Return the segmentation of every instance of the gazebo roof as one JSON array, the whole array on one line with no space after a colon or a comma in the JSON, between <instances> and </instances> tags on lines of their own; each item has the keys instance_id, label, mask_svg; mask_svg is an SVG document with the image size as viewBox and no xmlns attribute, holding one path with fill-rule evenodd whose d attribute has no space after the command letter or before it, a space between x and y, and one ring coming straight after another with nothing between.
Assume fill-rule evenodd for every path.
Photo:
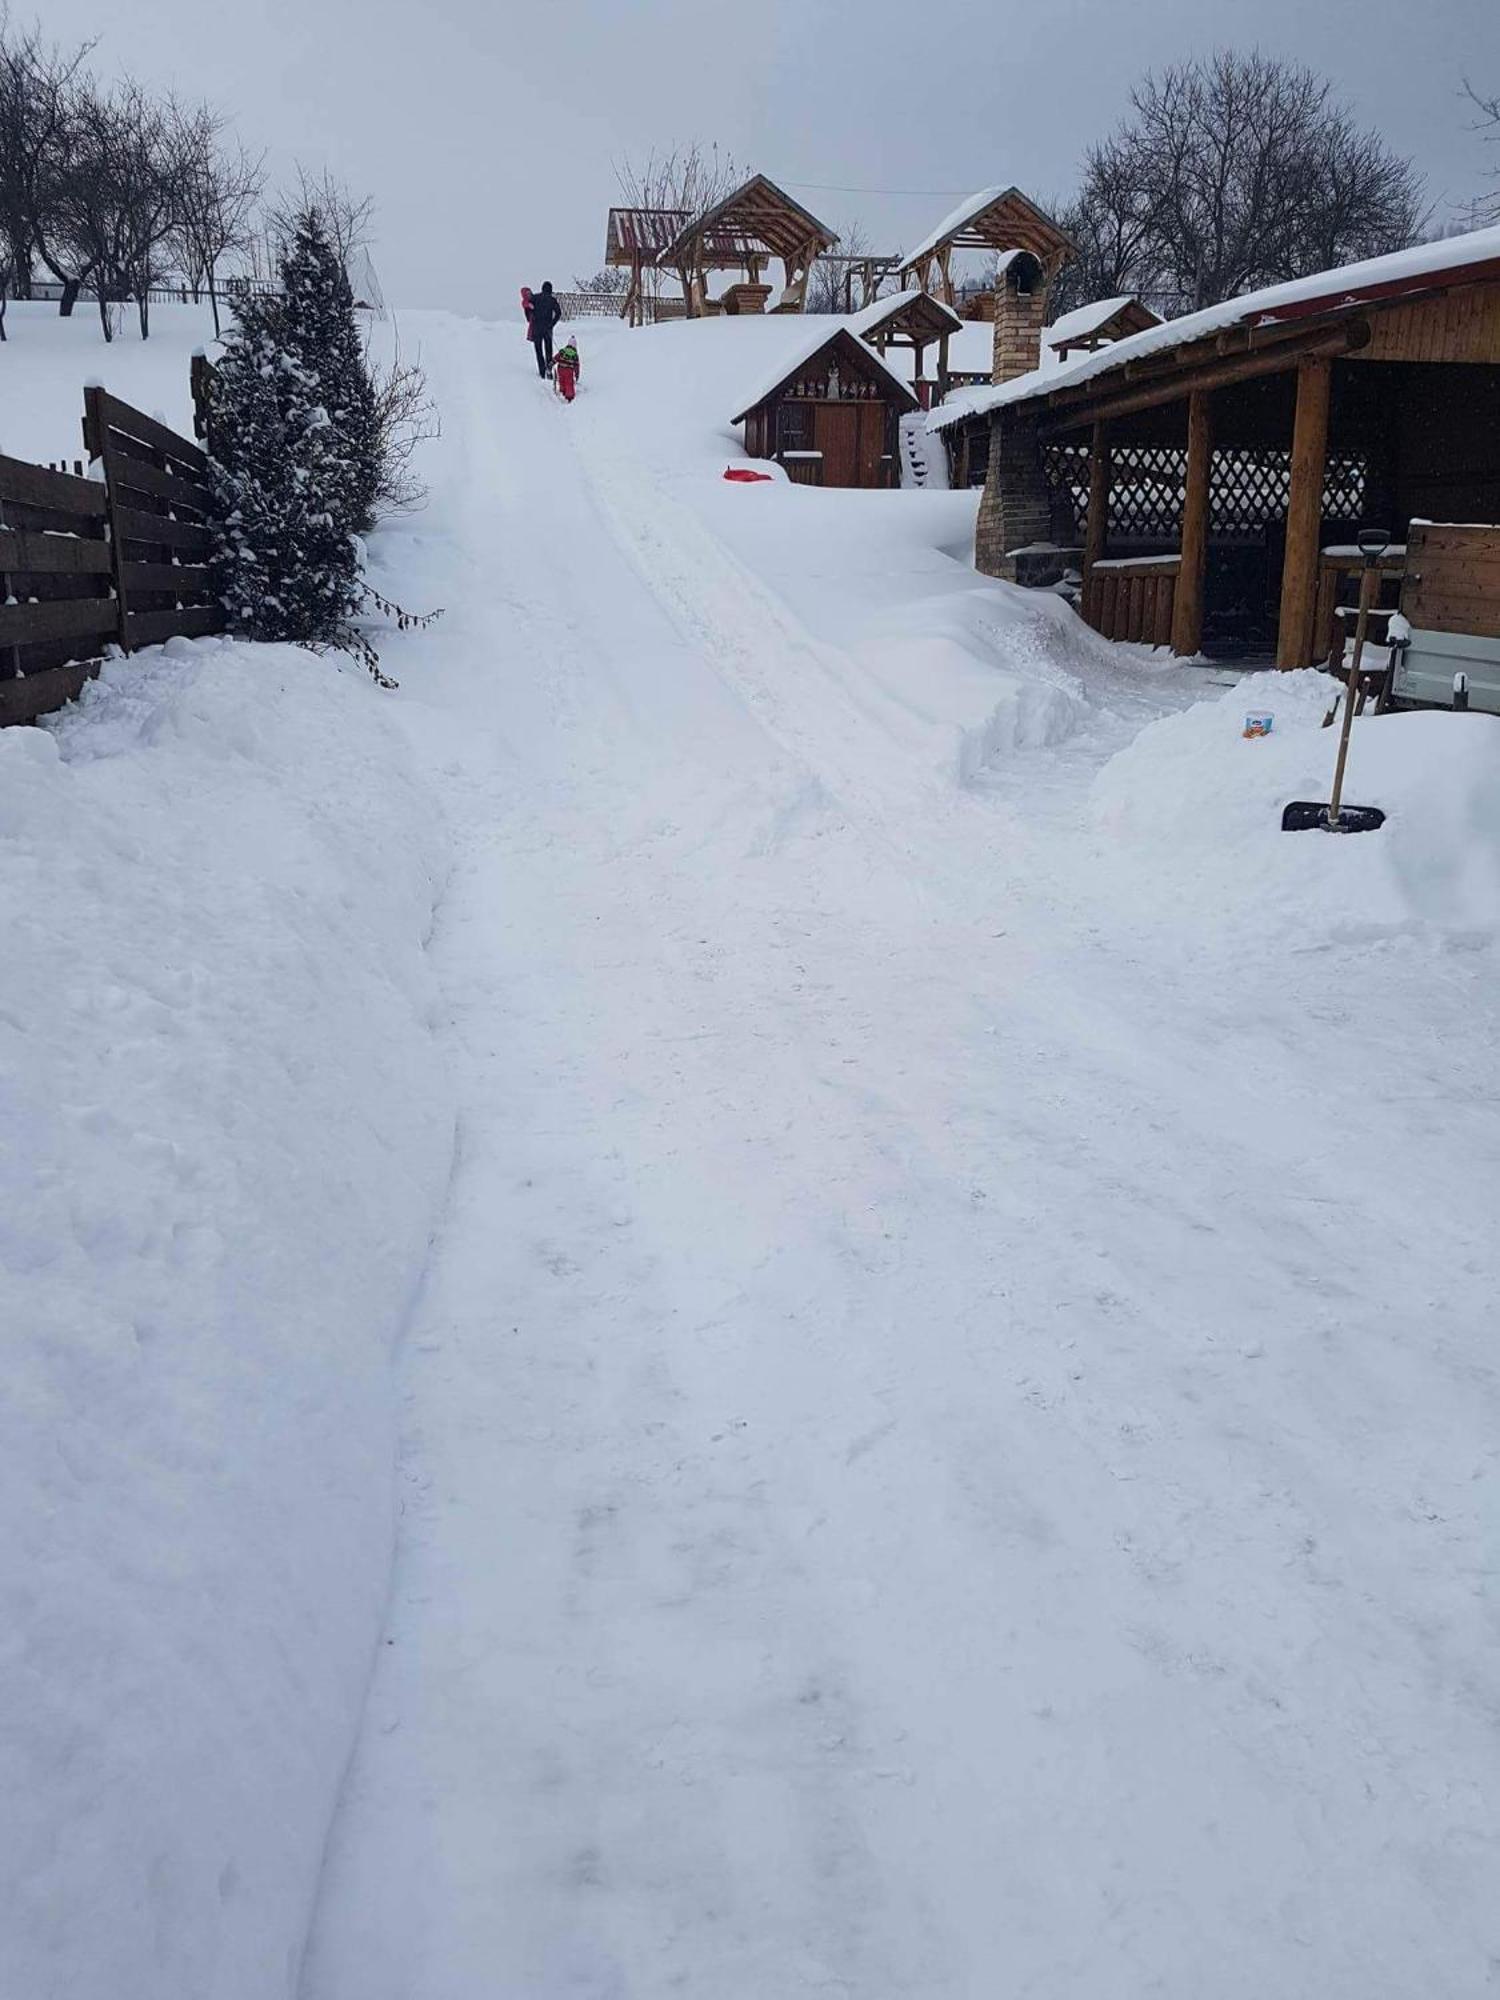
<instances>
[{"instance_id":1,"label":"gazebo roof","mask_svg":"<svg viewBox=\"0 0 1500 2000\"><path fill-rule=\"evenodd\" d=\"M677 208L614 207L609 210L605 263L611 267L633 267L638 256L642 262L655 262L677 239L690 219L688 210ZM743 237L721 229L708 238L703 247L703 262L707 268L730 268L742 264L747 246Z\"/></svg>"},{"instance_id":2,"label":"gazebo roof","mask_svg":"<svg viewBox=\"0 0 1500 2000\"><path fill-rule=\"evenodd\" d=\"M744 401L742 409L729 421L737 425L755 408L776 394L780 389L826 350L832 348L854 356L873 373L884 379L893 396L908 413L920 406L911 389L880 356L852 331L850 322L841 321L830 331L826 321L788 348L778 360L776 373L762 383L757 392Z\"/></svg>"},{"instance_id":3,"label":"gazebo roof","mask_svg":"<svg viewBox=\"0 0 1500 2000\"><path fill-rule=\"evenodd\" d=\"M743 244L759 244L774 256L793 257L813 242L828 250L840 241L835 233L763 175L757 174L696 220L688 222L659 254L658 261L669 264L682 262L700 239L711 242L714 237L731 237Z\"/></svg>"},{"instance_id":4,"label":"gazebo roof","mask_svg":"<svg viewBox=\"0 0 1500 2000\"><path fill-rule=\"evenodd\" d=\"M1047 264L1062 251L1077 250L1072 238L1015 186L996 186L978 191L954 209L922 243L902 255L901 266L903 275L944 247L1005 250L1024 249Z\"/></svg>"},{"instance_id":5,"label":"gazebo roof","mask_svg":"<svg viewBox=\"0 0 1500 2000\"><path fill-rule=\"evenodd\" d=\"M1059 317L1044 333L1045 345L1057 353L1088 342L1126 337L1161 323L1160 316L1132 294L1094 301Z\"/></svg>"},{"instance_id":6,"label":"gazebo roof","mask_svg":"<svg viewBox=\"0 0 1500 2000\"><path fill-rule=\"evenodd\" d=\"M964 324L959 314L929 293L915 289L876 301L847 320L850 330L864 341L880 331L898 335L920 334L925 338L935 338L943 333L960 330Z\"/></svg>"}]
</instances>

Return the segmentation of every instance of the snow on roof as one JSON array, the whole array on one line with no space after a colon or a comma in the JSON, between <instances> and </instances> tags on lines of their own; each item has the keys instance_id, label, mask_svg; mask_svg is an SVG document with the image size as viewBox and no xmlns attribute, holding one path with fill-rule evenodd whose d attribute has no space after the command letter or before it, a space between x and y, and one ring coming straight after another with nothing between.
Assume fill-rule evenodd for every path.
<instances>
[{"instance_id":1,"label":"snow on roof","mask_svg":"<svg viewBox=\"0 0 1500 2000\"><path fill-rule=\"evenodd\" d=\"M945 239L956 233L994 203L1012 191L1009 185L1003 184L984 189L969 197L950 213L920 245L902 255L899 260L899 268L904 270L931 254Z\"/></svg>"},{"instance_id":2,"label":"snow on roof","mask_svg":"<svg viewBox=\"0 0 1500 2000\"><path fill-rule=\"evenodd\" d=\"M775 392L785 380L808 362L841 333L853 340L864 358L892 385L903 402L911 406L915 401L911 388L879 354L858 336L850 320L819 316L812 333L803 332L802 337L788 346L778 363L775 372L762 382L756 393L743 400L740 411L729 420L737 425L754 408Z\"/></svg>"},{"instance_id":3,"label":"snow on roof","mask_svg":"<svg viewBox=\"0 0 1500 2000\"><path fill-rule=\"evenodd\" d=\"M848 318L845 323L856 337L863 339L898 313L925 299L936 310L950 319L955 330L964 324L960 316L944 303L918 287L899 294L876 300L873 304Z\"/></svg>"},{"instance_id":4,"label":"snow on roof","mask_svg":"<svg viewBox=\"0 0 1500 2000\"><path fill-rule=\"evenodd\" d=\"M936 431L1033 396L1080 384L1144 356L1189 343L1231 326L1269 322L1378 297L1398 297L1443 276L1452 279L1472 267L1500 261L1500 226L1428 243L1242 295L1174 320L1168 320L1059 366L1044 367L1001 384L968 390L948 399L929 419L928 429Z\"/></svg>"},{"instance_id":5,"label":"snow on roof","mask_svg":"<svg viewBox=\"0 0 1500 2000\"><path fill-rule=\"evenodd\" d=\"M1045 330L1044 341L1047 346L1055 348L1086 339L1127 306L1136 302L1133 293L1088 303L1062 315Z\"/></svg>"}]
</instances>

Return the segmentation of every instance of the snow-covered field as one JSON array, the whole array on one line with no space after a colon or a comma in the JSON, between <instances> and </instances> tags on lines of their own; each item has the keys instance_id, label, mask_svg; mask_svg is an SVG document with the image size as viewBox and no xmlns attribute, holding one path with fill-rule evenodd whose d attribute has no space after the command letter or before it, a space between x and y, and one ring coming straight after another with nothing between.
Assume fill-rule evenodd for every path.
<instances>
[{"instance_id":1,"label":"snow-covered field","mask_svg":"<svg viewBox=\"0 0 1500 2000\"><path fill-rule=\"evenodd\" d=\"M732 413L773 363L785 323L582 329L584 391L570 410L537 383L519 328L408 315L444 416L428 511L376 541L380 581L442 623L389 643L393 698L303 658L208 646L123 669L49 736L0 738L0 888L39 941L0 982L4 1090L25 1092L0 1225L27 1340L7 1423L6 1630L42 1662L3 1703L14 1860L4 1991L358 2000L846 1994L862 2000L1404 2000L1485 1993L1499 1960L1494 1502L1500 725L1482 716L1361 720L1348 790L1391 812L1381 835L1346 841L1278 832L1285 798L1325 795L1332 750L1315 675L1223 686L1087 635L1062 604L979 580L965 562L974 496L728 485ZM401 1355L400 1528L383 1641L385 1357L410 1307ZM316 1858L372 1654L375 1678L319 1885ZM459 1120L451 1183L420 1295L411 1296L448 1164L448 1102ZM1245 709L1270 706L1274 736L1243 740Z\"/></svg>"}]
</instances>

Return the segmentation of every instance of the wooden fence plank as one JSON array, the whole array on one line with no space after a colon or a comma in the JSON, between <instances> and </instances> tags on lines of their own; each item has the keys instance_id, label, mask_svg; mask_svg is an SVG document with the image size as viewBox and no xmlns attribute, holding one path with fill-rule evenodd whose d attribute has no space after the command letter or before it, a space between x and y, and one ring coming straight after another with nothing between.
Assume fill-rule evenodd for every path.
<instances>
[{"instance_id":1,"label":"wooden fence plank","mask_svg":"<svg viewBox=\"0 0 1500 2000\"><path fill-rule=\"evenodd\" d=\"M115 516L116 530L122 542L146 542L178 548L199 555L207 554L212 546L212 530L203 523L174 520L127 507L118 507Z\"/></svg>"},{"instance_id":2,"label":"wooden fence plank","mask_svg":"<svg viewBox=\"0 0 1500 2000\"><path fill-rule=\"evenodd\" d=\"M27 675L23 678L0 681L0 726L30 722L76 698L88 680L98 675L100 661L94 660L45 669Z\"/></svg>"},{"instance_id":3,"label":"wooden fence plank","mask_svg":"<svg viewBox=\"0 0 1500 2000\"><path fill-rule=\"evenodd\" d=\"M163 642L175 636L191 637L209 635L223 631L226 620L221 606L213 605L128 613L125 621L126 645L132 649Z\"/></svg>"},{"instance_id":4,"label":"wooden fence plank","mask_svg":"<svg viewBox=\"0 0 1500 2000\"><path fill-rule=\"evenodd\" d=\"M206 483L197 482L123 454L111 446L107 446L104 455L106 478L112 491L117 494L129 490L147 494L206 515L211 507L211 493Z\"/></svg>"},{"instance_id":5,"label":"wooden fence plank","mask_svg":"<svg viewBox=\"0 0 1500 2000\"><path fill-rule=\"evenodd\" d=\"M80 638L99 639L115 636L117 629L117 607L114 599L105 596L32 603L26 602L0 606L0 645L23 645L38 641Z\"/></svg>"},{"instance_id":6,"label":"wooden fence plank","mask_svg":"<svg viewBox=\"0 0 1500 2000\"><path fill-rule=\"evenodd\" d=\"M206 455L197 445L105 391L100 399L100 413L109 429L118 431L177 461L192 474L204 474L208 463Z\"/></svg>"},{"instance_id":7,"label":"wooden fence plank","mask_svg":"<svg viewBox=\"0 0 1500 2000\"><path fill-rule=\"evenodd\" d=\"M110 547L104 540L16 531L0 527L0 574L109 574L111 563Z\"/></svg>"},{"instance_id":8,"label":"wooden fence plank","mask_svg":"<svg viewBox=\"0 0 1500 2000\"><path fill-rule=\"evenodd\" d=\"M121 576L128 596L138 591L169 591L184 596L201 595L211 587L211 572L207 566L153 562L126 561L121 566Z\"/></svg>"},{"instance_id":9,"label":"wooden fence plank","mask_svg":"<svg viewBox=\"0 0 1500 2000\"><path fill-rule=\"evenodd\" d=\"M107 499L100 482L62 473L0 455L0 498L60 513L99 519L105 515Z\"/></svg>"}]
</instances>

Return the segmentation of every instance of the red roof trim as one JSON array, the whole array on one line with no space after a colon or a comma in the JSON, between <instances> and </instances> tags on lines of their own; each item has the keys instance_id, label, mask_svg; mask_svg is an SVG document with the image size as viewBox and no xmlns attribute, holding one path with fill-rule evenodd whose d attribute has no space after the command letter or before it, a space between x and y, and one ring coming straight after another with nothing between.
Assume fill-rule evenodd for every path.
<instances>
[{"instance_id":1,"label":"red roof trim","mask_svg":"<svg viewBox=\"0 0 1500 2000\"><path fill-rule=\"evenodd\" d=\"M1449 289L1462 284L1500 277L1500 257L1481 261L1433 269L1374 284L1359 285L1347 291L1336 291L1265 310L1255 315L1255 323L1277 323L1310 317L1344 306L1352 306L1426 291Z\"/></svg>"}]
</instances>

